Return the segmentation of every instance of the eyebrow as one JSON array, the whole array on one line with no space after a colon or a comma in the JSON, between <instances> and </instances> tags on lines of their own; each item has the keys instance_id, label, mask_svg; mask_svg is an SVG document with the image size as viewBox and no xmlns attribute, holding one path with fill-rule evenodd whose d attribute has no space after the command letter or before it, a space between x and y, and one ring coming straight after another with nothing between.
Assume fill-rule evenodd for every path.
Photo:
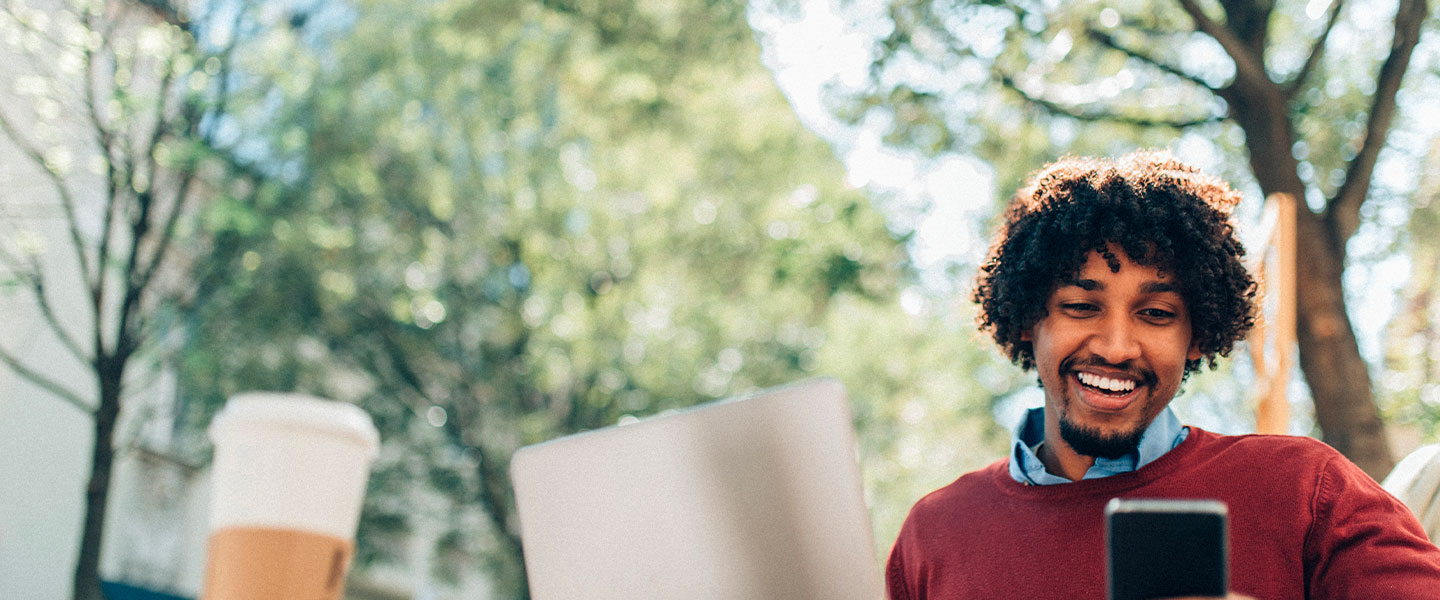
<instances>
[{"instance_id":1,"label":"eyebrow","mask_svg":"<svg viewBox=\"0 0 1440 600\"><path fill-rule=\"evenodd\" d=\"M1179 287L1170 282L1153 281L1145 283L1141 287L1141 292L1146 294L1169 293L1180 293Z\"/></svg>"},{"instance_id":2,"label":"eyebrow","mask_svg":"<svg viewBox=\"0 0 1440 600\"><path fill-rule=\"evenodd\" d=\"M1163 281L1150 281L1142 285L1140 289L1141 293L1147 294L1170 293L1180 293L1179 288L1174 283ZM1079 287L1084 290L1089 291L1098 291L1106 289L1104 283L1098 280L1090 279L1071 279L1073 280L1064 281L1062 285Z\"/></svg>"}]
</instances>

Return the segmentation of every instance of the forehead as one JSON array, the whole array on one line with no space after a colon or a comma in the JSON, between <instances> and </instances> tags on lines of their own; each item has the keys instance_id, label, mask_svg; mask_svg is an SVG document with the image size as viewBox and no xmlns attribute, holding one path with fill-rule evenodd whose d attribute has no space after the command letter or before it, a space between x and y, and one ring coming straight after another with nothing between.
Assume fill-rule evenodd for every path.
<instances>
[{"instance_id":1,"label":"forehead","mask_svg":"<svg viewBox=\"0 0 1440 600\"><path fill-rule=\"evenodd\" d=\"M1113 262L1098 252L1092 251L1087 254L1073 279L1062 281L1061 285L1075 285L1088 289L1104 289L1106 282L1127 281L1143 286L1143 291L1152 292L1178 292L1176 278L1170 273L1152 265L1145 265L1134 262L1121 250L1111 247Z\"/></svg>"}]
</instances>

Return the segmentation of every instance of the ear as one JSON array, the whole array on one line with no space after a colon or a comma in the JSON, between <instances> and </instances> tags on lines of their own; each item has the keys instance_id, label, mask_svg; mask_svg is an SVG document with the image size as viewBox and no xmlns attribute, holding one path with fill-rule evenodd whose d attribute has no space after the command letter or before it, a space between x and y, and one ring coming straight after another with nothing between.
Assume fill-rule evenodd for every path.
<instances>
[{"instance_id":1,"label":"ear","mask_svg":"<svg viewBox=\"0 0 1440 600\"><path fill-rule=\"evenodd\" d=\"M1020 341L1027 342L1033 342L1033 327L1022 330L1020 337Z\"/></svg>"},{"instance_id":2,"label":"ear","mask_svg":"<svg viewBox=\"0 0 1440 600\"><path fill-rule=\"evenodd\" d=\"M1198 346L1198 341L1192 341L1192 342L1187 351L1187 360L1193 361L1201 359L1204 355L1200 350Z\"/></svg>"}]
</instances>

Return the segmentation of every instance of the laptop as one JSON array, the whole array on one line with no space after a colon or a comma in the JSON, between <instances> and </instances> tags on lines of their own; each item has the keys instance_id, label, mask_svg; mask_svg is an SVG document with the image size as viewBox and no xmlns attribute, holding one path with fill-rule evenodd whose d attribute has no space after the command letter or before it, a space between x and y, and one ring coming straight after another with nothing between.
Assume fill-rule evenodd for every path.
<instances>
[{"instance_id":1,"label":"laptop","mask_svg":"<svg viewBox=\"0 0 1440 600\"><path fill-rule=\"evenodd\" d=\"M863 492L848 401L840 382L826 377L522 448L513 456L511 468L530 590L534 600L589 599L775 599L876 600L884 595Z\"/></svg>"}]
</instances>

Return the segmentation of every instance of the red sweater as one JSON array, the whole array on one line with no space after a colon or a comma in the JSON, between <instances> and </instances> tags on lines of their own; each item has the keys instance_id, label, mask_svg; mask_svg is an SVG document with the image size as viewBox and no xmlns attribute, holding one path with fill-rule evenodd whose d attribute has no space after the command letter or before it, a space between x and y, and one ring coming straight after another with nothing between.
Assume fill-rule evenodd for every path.
<instances>
[{"instance_id":1,"label":"red sweater","mask_svg":"<svg viewBox=\"0 0 1440 600\"><path fill-rule=\"evenodd\" d=\"M1104 504L1113 497L1217 498L1229 505L1231 590L1263 600L1300 599L1440 599L1440 549L1428 541L1413 515L1362 471L1327 445L1308 438L1258 435L1222 436L1193 427L1183 444L1135 472L1053 486L1027 486L1011 479L1004 459L969 474L919 500L907 518L892 551L885 575L892 600L972 598L1059 599L1105 599Z\"/></svg>"}]
</instances>

